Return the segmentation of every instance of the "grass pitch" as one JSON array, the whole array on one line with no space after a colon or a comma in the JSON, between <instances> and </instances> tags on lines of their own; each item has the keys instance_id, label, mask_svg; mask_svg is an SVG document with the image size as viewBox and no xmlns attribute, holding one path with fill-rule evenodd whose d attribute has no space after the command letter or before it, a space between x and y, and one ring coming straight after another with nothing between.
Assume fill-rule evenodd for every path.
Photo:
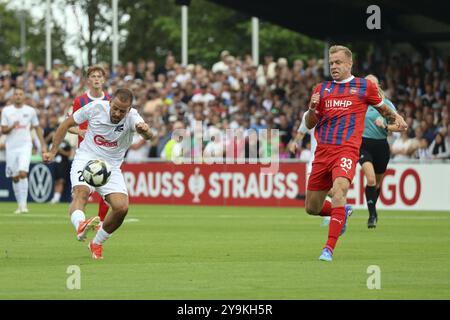
<instances>
[{"instance_id":1,"label":"grass pitch","mask_svg":"<svg viewBox=\"0 0 450 320\"><path fill-rule=\"evenodd\" d=\"M92 261L86 243L76 241L74 229L68 217L67 205L29 204L30 214L16 215L12 213L17 206L12 203L0 203L0 299L450 299L450 212L419 212L381 211L378 229L368 230L366 226L367 214L366 210L357 210L350 219L347 233L339 239L332 263L317 261L327 236L328 229L320 226L322 218L305 215L303 209L131 205L125 224L104 244L104 261ZM367 289L368 267L373 265L379 266L381 273L381 289ZM71 274L67 273L69 266L79 266L81 273L81 289L69 290L66 284ZM88 205L87 217L96 214L97 205Z\"/></svg>"}]
</instances>

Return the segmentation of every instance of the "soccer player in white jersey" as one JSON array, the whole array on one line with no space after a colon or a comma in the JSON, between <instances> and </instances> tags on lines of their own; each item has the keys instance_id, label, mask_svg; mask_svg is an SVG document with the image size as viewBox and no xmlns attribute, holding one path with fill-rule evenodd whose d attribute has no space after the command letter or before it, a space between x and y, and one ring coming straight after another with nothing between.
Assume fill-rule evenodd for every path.
<instances>
[{"instance_id":1,"label":"soccer player in white jersey","mask_svg":"<svg viewBox=\"0 0 450 320\"><path fill-rule=\"evenodd\" d=\"M12 178L14 195L18 204L18 207L15 213L19 214L28 212L27 204L28 190L28 174L32 151L32 144L31 129L35 129L41 145L42 152L46 152L46 144L43 137L42 130L39 126L39 123L36 111L33 107L24 104L25 96L24 92L22 88L15 88L13 96L13 104L5 107L2 112L1 125L2 133L6 135L5 147L6 155L6 177Z\"/></svg>"},{"instance_id":2,"label":"soccer player in white jersey","mask_svg":"<svg viewBox=\"0 0 450 320\"><path fill-rule=\"evenodd\" d=\"M86 219L84 212L90 194L94 189L85 182L82 177L82 171L88 160L99 159L107 161L111 166L111 177L107 184L95 189L110 205L112 212L106 217L104 222L97 232L94 238L88 245L94 259L102 259L102 244L110 237L112 233L120 227L128 211L128 194L124 179L120 169L125 153L132 143L134 132L138 133L148 140L152 138L152 133L150 128L134 108L131 108L133 95L130 90L121 88L115 92L111 101L93 101L77 111L63 122L58 128L54 136L52 149L43 155L43 161L48 162L53 160L57 152L57 148L66 134L69 127L76 126L88 120L88 127L83 141L77 150L71 168L71 178L73 199L69 209L71 220L76 230L78 240L83 242L89 231L95 229L99 223L99 217L97 216Z\"/></svg>"}]
</instances>

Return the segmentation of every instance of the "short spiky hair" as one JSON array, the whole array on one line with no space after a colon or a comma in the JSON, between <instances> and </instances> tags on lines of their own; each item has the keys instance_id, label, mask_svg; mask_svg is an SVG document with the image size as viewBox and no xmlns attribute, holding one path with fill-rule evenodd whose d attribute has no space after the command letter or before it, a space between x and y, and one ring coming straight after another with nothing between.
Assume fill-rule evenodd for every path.
<instances>
[{"instance_id":1,"label":"short spiky hair","mask_svg":"<svg viewBox=\"0 0 450 320\"><path fill-rule=\"evenodd\" d=\"M87 77L89 77L92 73L97 71L102 72L100 73L104 76L102 77L106 77L106 73L104 69L104 68L99 65L93 65L95 66L90 66L87 71Z\"/></svg>"},{"instance_id":2,"label":"short spiky hair","mask_svg":"<svg viewBox=\"0 0 450 320\"><path fill-rule=\"evenodd\" d=\"M352 59L352 53L350 49L344 46L340 45L334 45L329 48L329 53L330 55L340 51L344 51L344 53L348 58Z\"/></svg>"},{"instance_id":3,"label":"short spiky hair","mask_svg":"<svg viewBox=\"0 0 450 320\"><path fill-rule=\"evenodd\" d=\"M128 102L132 103L133 101L133 94L131 90L124 88L119 88L113 93L114 98L118 98L121 102Z\"/></svg>"}]
</instances>

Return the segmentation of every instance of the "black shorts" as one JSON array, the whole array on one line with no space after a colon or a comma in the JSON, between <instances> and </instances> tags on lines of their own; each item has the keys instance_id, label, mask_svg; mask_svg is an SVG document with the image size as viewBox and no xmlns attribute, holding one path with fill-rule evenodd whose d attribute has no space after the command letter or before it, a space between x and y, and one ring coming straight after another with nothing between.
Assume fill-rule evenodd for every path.
<instances>
[{"instance_id":1,"label":"black shorts","mask_svg":"<svg viewBox=\"0 0 450 320\"><path fill-rule=\"evenodd\" d=\"M68 181L68 180L70 176L70 164L69 160L63 160L60 162L56 162L55 167L55 181L57 180L61 180Z\"/></svg>"},{"instance_id":2,"label":"black shorts","mask_svg":"<svg viewBox=\"0 0 450 320\"><path fill-rule=\"evenodd\" d=\"M365 138L363 136L362 143L360 149L360 157L359 162L361 166L368 161L372 163L376 174L383 174L386 170L390 157L390 148L388 143L386 139L381 140Z\"/></svg>"}]
</instances>

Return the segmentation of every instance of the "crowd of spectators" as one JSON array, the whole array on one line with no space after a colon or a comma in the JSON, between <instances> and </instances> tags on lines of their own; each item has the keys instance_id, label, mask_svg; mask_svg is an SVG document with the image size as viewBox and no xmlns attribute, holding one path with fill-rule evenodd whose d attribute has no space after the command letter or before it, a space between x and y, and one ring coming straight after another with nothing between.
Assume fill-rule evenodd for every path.
<instances>
[{"instance_id":1,"label":"crowd of spectators","mask_svg":"<svg viewBox=\"0 0 450 320\"><path fill-rule=\"evenodd\" d=\"M198 64L180 65L172 54L168 54L163 65L158 65L152 60L143 60L116 65L112 69L106 64L102 65L108 74L105 88L111 95L119 86L131 89L135 96L134 105L145 119L155 130L157 137L149 142L136 137L127 157L128 161L144 161L148 158L164 158L169 159L177 143L172 138L173 130L183 128L191 130L199 120L207 137L217 137L206 139L201 148L218 155L225 150L224 139L226 129L239 130L245 137L249 129L278 129L280 158L300 157L305 160L310 156L308 139L305 140L297 155L290 154L287 145L295 135L307 106L314 86L324 80L324 60L315 58L289 61L285 58L266 55L259 66L254 66L251 56L238 57L225 50L220 53L218 62L207 68ZM449 56L440 55L434 49L424 54L392 53L376 57L372 55L354 65L354 75L361 76L372 73L378 76L388 98L394 103L409 125L409 130L401 134L389 135L393 159L450 159L450 125L449 121L450 89ZM27 96L26 103L38 110L40 124L49 143L56 127L70 112L74 97L86 91L86 80L82 69L63 65L60 60L55 60L51 72L46 72L43 66L36 66L31 62L16 68L6 64L0 64L0 110L11 102L14 86L24 87ZM264 149L259 143L258 156L270 155L270 146ZM76 137L69 135L67 139L76 148ZM34 153L38 157L40 146L36 145ZM1 148L4 137L0 137Z\"/></svg>"}]
</instances>

